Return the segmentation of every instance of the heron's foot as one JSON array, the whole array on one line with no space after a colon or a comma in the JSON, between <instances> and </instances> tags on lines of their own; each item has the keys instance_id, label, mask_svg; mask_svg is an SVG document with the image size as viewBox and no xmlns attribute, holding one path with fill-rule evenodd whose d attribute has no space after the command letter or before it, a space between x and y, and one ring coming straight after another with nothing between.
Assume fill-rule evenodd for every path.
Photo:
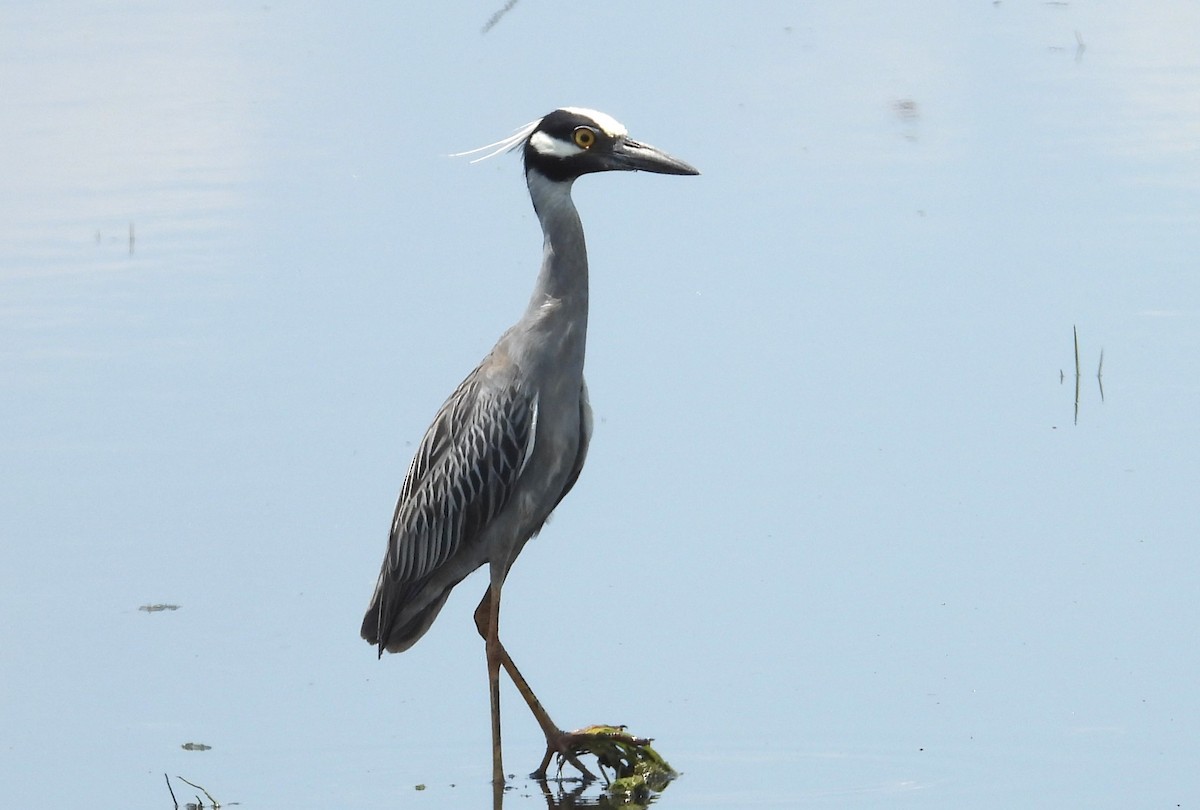
<instances>
[{"instance_id":1,"label":"heron's foot","mask_svg":"<svg viewBox=\"0 0 1200 810\"><path fill-rule=\"evenodd\" d=\"M610 782L604 769L612 769L614 776L609 789L624 788L631 783L660 792L677 774L669 765L650 745L651 739L629 735L624 726L594 725L571 732L561 732L556 738L547 740L547 752L540 768L532 776L543 779L552 759L557 757L560 775L563 764L568 763L580 771L586 782L595 778L579 760L579 756L589 754L595 757L606 782Z\"/></svg>"}]
</instances>

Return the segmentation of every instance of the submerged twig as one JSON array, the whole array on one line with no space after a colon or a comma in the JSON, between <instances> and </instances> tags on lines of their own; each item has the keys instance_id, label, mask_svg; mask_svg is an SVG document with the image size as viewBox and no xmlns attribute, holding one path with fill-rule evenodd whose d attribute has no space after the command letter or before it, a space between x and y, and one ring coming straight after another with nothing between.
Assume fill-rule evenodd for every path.
<instances>
[{"instance_id":1,"label":"submerged twig","mask_svg":"<svg viewBox=\"0 0 1200 810\"><path fill-rule=\"evenodd\" d=\"M207 797L213 810L218 810L221 806L208 792L205 788L199 785L192 783L180 776L176 777L190 786L199 790Z\"/></svg>"},{"instance_id":2,"label":"submerged twig","mask_svg":"<svg viewBox=\"0 0 1200 810\"><path fill-rule=\"evenodd\" d=\"M164 772L164 777L174 805L175 810L178 810L179 804L175 795L172 787L170 783L169 776Z\"/></svg>"}]
</instances>

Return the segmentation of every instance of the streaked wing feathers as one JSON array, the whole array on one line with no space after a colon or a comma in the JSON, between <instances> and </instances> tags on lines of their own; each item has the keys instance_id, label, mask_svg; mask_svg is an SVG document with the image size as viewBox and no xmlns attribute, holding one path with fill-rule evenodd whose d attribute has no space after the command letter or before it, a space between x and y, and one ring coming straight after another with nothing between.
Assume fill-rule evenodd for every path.
<instances>
[{"instance_id":1,"label":"streaked wing feathers","mask_svg":"<svg viewBox=\"0 0 1200 810\"><path fill-rule=\"evenodd\" d=\"M505 506L533 448L537 410L537 399L512 386L494 387L482 383L478 370L467 377L440 410L417 450L403 485L394 517L388 553L379 587L401 588L429 576L462 548L477 538L482 530Z\"/></svg>"}]
</instances>

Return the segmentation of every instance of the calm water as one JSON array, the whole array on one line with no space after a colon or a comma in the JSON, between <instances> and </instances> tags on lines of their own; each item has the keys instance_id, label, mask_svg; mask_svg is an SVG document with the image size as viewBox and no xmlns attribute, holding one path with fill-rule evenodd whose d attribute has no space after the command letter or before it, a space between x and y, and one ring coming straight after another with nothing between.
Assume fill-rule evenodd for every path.
<instances>
[{"instance_id":1,"label":"calm water","mask_svg":"<svg viewBox=\"0 0 1200 810\"><path fill-rule=\"evenodd\" d=\"M590 176L576 188L594 268L588 378L598 423L586 473L545 532L527 547L506 586L505 642L560 724L629 723L685 774L662 796L660 807L1191 807L1200 799L1196 625L1200 392L1200 11L1193 4L927 3L919 12L882 3L714 4L679 9L521 2L483 36L496 3L348 11L268 5L45 4L0 9L0 246L0 448L8 471L0 496L0 786L12 807L170 806L164 771L247 807L490 807L486 673L470 615L485 580L468 579L416 649L380 662L357 635L408 458L438 404L526 303L541 242L513 156L473 165L443 156L492 141L559 104L595 106L702 170L702 177ZM506 693L506 767L523 774L540 759L539 733L512 693ZM505 807L546 807L535 787L518 779ZM1073 326L1084 371L1075 415Z\"/></svg>"}]
</instances>

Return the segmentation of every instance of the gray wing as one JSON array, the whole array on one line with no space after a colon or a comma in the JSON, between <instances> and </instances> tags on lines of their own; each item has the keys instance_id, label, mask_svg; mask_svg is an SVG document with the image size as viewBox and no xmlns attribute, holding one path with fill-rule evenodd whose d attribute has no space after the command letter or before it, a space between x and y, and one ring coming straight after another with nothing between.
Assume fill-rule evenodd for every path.
<instances>
[{"instance_id":1,"label":"gray wing","mask_svg":"<svg viewBox=\"0 0 1200 810\"><path fill-rule=\"evenodd\" d=\"M435 593L424 587L437 571L478 540L484 528L504 508L533 449L537 415L537 397L511 384L497 385L476 369L445 402L420 443L403 485L394 516L388 547L372 602L363 621L362 637L383 649L411 645L424 631L433 617L422 612L429 607L435 616L449 588L439 583ZM411 639L395 638L416 633Z\"/></svg>"}]
</instances>

